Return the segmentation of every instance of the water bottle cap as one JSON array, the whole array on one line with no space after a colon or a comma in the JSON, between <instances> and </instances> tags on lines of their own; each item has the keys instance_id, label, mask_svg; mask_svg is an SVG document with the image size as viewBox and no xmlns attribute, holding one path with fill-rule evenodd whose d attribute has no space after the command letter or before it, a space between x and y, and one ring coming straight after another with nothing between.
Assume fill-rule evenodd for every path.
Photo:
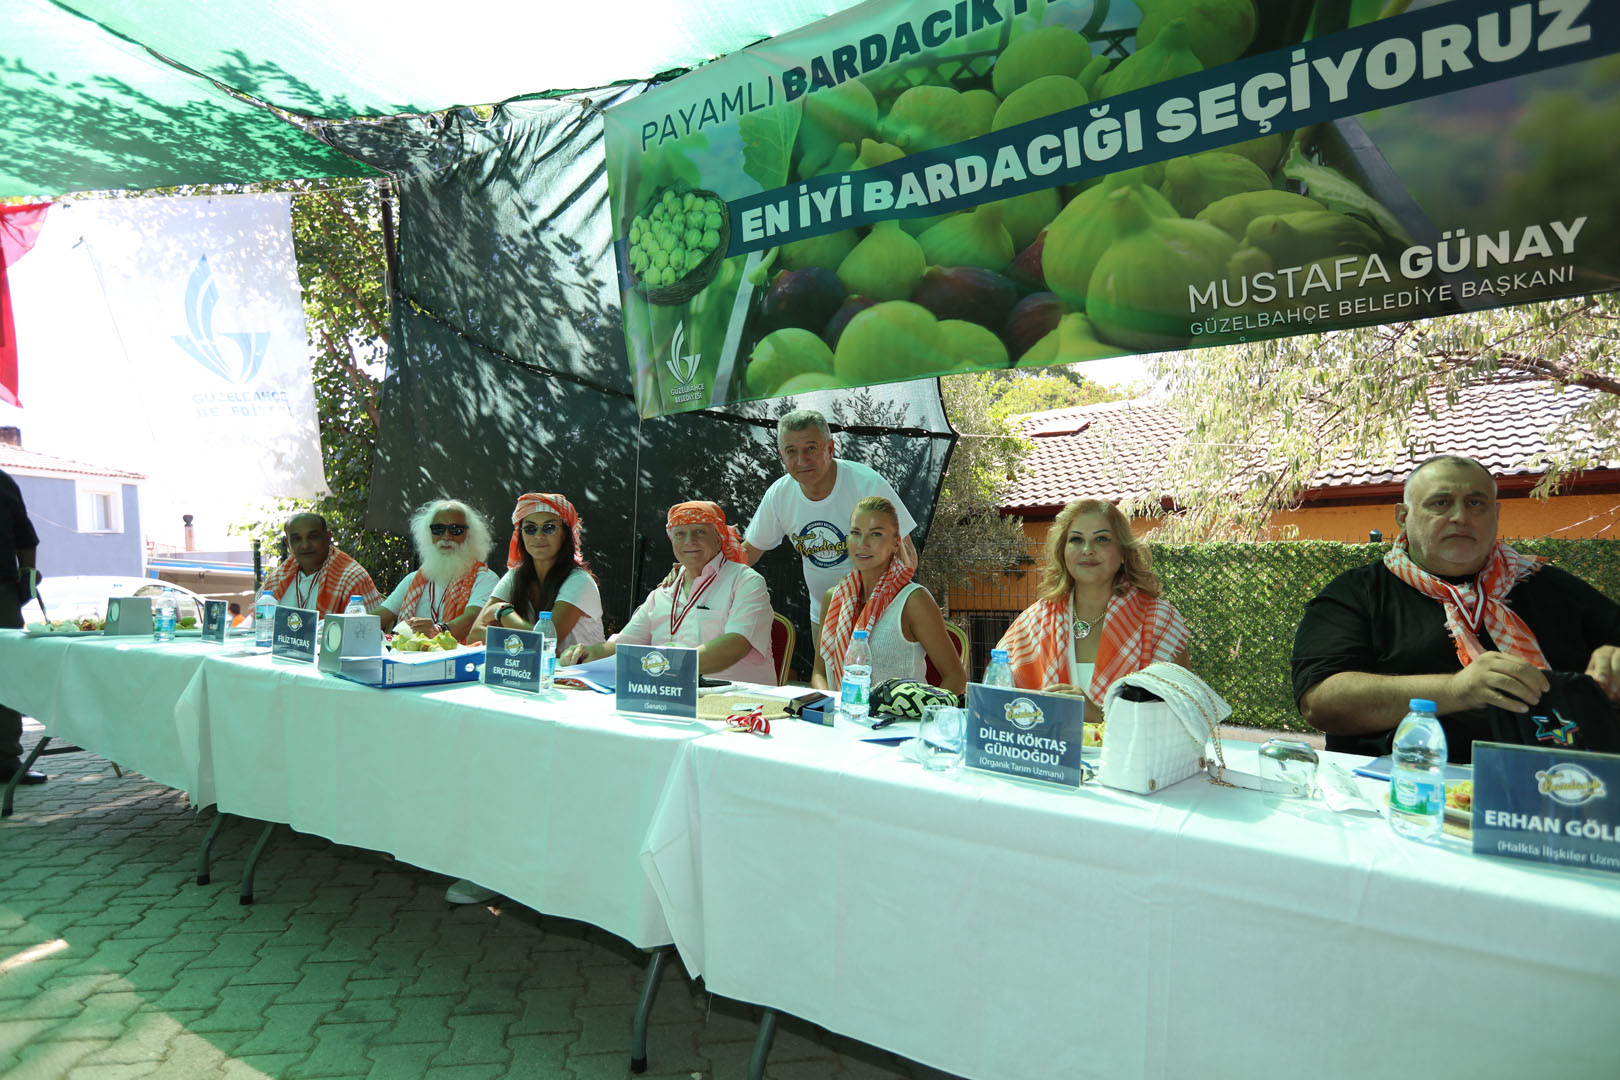
<instances>
[{"instance_id":1,"label":"water bottle cap","mask_svg":"<svg viewBox=\"0 0 1620 1080\"><path fill-rule=\"evenodd\" d=\"M1437 711L1437 703L1431 700L1420 698L1413 698L1409 700L1409 711L1433 713Z\"/></svg>"},{"instance_id":2,"label":"water bottle cap","mask_svg":"<svg viewBox=\"0 0 1620 1080\"><path fill-rule=\"evenodd\" d=\"M544 611L539 613L539 621L550 623L553 619L553 614L549 611Z\"/></svg>"},{"instance_id":3,"label":"water bottle cap","mask_svg":"<svg viewBox=\"0 0 1620 1080\"><path fill-rule=\"evenodd\" d=\"M349 598L351 602L356 602L361 600L360 594L354 594Z\"/></svg>"},{"instance_id":4,"label":"water bottle cap","mask_svg":"<svg viewBox=\"0 0 1620 1080\"><path fill-rule=\"evenodd\" d=\"M862 629L853 631L853 640L866 640L868 637L868 631Z\"/></svg>"},{"instance_id":5,"label":"water bottle cap","mask_svg":"<svg viewBox=\"0 0 1620 1080\"><path fill-rule=\"evenodd\" d=\"M992 662L1009 662L1009 654L1008 650L999 648L994 648L991 653Z\"/></svg>"}]
</instances>

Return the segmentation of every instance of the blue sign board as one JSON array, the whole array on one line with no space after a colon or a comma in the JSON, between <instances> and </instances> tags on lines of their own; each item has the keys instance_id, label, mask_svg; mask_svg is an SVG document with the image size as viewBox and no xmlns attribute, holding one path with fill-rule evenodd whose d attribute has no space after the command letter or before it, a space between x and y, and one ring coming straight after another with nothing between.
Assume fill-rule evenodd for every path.
<instances>
[{"instance_id":1,"label":"blue sign board","mask_svg":"<svg viewBox=\"0 0 1620 1080\"><path fill-rule=\"evenodd\" d=\"M203 607L201 634L203 640L224 644L229 624L227 602L218 600L206 600Z\"/></svg>"},{"instance_id":2,"label":"blue sign board","mask_svg":"<svg viewBox=\"0 0 1620 1080\"><path fill-rule=\"evenodd\" d=\"M673 718L695 719L697 714L698 661L696 649L671 646L639 646L619 644L616 651L616 708L621 712L649 714Z\"/></svg>"},{"instance_id":3,"label":"blue sign board","mask_svg":"<svg viewBox=\"0 0 1620 1080\"><path fill-rule=\"evenodd\" d=\"M1474 778L1472 838L1473 852L1552 863L1572 867L1620 872L1620 756L1540 747L1477 742L1473 746Z\"/></svg>"},{"instance_id":4,"label":"blue sign board","mask_svg":"<svg viewBox=\"0 0 1620 1080\"><path fill-rule=\"evenodd\" d=\"M541 689L541 636L538 632L511 629L493 625L488 628L486 640L486 655L483 670L483 680L486 685L537 694Z\"/></svg>"},{"instance_id":5,"label":"blue sign board","mask_svg":"<svg viewBox=\"0 0 1620 1080\"><path fill-rule=\"evenodd\" d=\"M964 764L969 768L1076 789L1082 782L1081 763L1086 702L1084 698L972 684L967 689L969 717Z\"/></svg>"},{"instance_id":6,"label":"blue sign board","mask_svg":"<svg viewBox=\"0 0 1620 1080\"><path fill-rule=\"evenodd\" d=\"M272 658L307 663L315 663L317 642L318 613L312 610L280 606L275 609L272 643Z\"/></svg>"}]
</instances>

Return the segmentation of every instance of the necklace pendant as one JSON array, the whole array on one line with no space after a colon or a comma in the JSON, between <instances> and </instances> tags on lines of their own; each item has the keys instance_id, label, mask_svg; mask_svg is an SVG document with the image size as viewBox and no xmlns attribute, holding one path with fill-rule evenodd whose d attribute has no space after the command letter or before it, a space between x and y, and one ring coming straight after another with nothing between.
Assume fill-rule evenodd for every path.
<instances>
[{"instance_id":1,"label":"necklace pendant","mask_svg":"<svg viewBox=\"0 0 1620 1080\"><path fill-rule=\"evenodd\" d=\"M1089 622L1076 616L1074 619L1074 636L1076 640L1083 640L1089 636L1092 630L1092 624Z\"/></svg>"}]
</instances>

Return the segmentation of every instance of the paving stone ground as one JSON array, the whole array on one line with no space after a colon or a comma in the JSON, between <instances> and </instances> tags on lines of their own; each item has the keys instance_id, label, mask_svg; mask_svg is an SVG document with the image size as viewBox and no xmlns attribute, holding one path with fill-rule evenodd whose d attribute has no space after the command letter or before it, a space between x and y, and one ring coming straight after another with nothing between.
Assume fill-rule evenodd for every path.
<instances>
[{"instance_id":1,"label":"paving stone ground","mask_svg":"<svg viewBox=\"0 0 1620 1080\"><path fill-rule=\"evenodd\" d=\"M50 783L17 791L16 814L0 823L0 1076L10 1080L193 1080L360 1078L367 1080L615 1080L627 1077L631 1022L647 956L616 937L577 922L546 917L512 902L456 906L443 901L447 878L376 854L280 829L259 867L253 906L238 903L240 871L259 829L241 822L226 825L215 846L212 884L195 885L196 853L212 811L199 820L182 795L83 752L43 759ZM752 1008L709 995L675 963L668 964L648 1035L649 1080L729 1080L745 1076L758 1016ZM778 1080L878 1080L890 1077L943 1078L943 1074L790 1018L782 1018L765 1075Z\"/></svg>"}]
</instances>

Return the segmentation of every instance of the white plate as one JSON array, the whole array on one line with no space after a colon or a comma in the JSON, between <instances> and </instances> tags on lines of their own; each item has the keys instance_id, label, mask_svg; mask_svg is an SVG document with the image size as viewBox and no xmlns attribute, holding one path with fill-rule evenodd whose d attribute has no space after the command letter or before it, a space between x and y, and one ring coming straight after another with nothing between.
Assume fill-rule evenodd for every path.
<instances>
[{"instance_id":1,"label":"white plate","mask_svg":"<svg viewBox=\"0 0 1620 1080\"><path fill-rule=\"evenodd\" d=\"M54 630L39 624L30 624L24 628L26 635L32 637L59 636L75 636L98 635L102 634L102 630L92 630L68 629Z\"/></svg>"}]
</instances>

